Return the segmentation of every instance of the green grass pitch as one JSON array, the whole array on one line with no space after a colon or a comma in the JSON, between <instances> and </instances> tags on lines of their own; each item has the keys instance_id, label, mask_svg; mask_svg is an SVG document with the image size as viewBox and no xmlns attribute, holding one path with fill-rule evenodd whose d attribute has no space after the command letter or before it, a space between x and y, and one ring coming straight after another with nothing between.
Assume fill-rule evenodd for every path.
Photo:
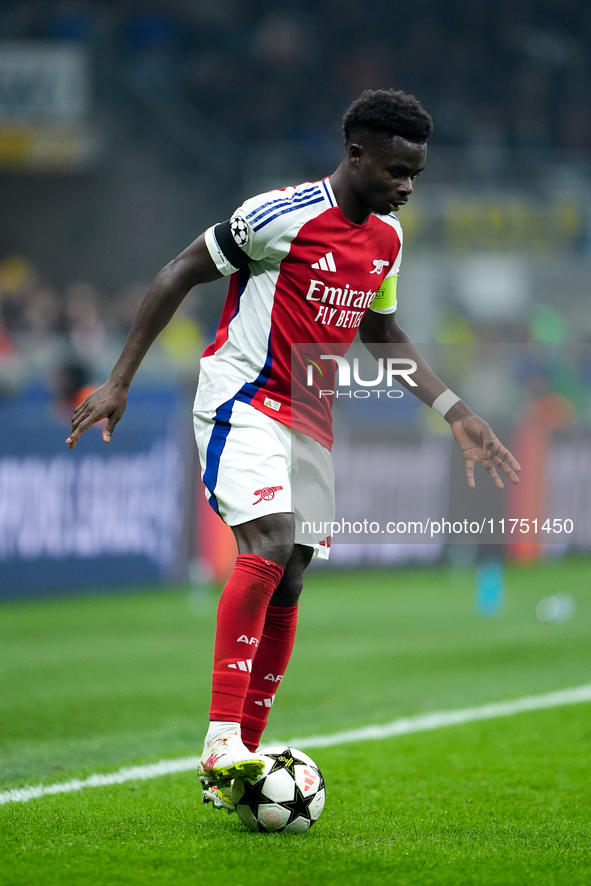
<instances>
[{"instance_id":1,"label":"green grass pitch","mask_svg":"<svg viewBox=\"0 0 591 886\"><path fill-rule=\"evenodd\" d=\"M234 817L201 806L196 775L191 772L0 805L0 885L125 886L129 884L231 884L235 886L292 886L390 884L480 886L588 886L591 882L591 705L583 703L365 743L307 750L325 773L328 801L319 822L305 836L252 834ZM591 683L591 560L571 557L566 561L506 569L504 607L495 617L483 617L475 611L474 571L445 568L343 573L322 568L311 573L302 599L299 632L293 659L271 715L268 740L325 734L437 710L453 710ZM122 766L198 754L207 714L216 597L176 590L10 604L0 606L0 790L111 772ZM535 610L541 597L570 593L578 607L566 621L539 622Z\"/></svg>"}]
</instances>

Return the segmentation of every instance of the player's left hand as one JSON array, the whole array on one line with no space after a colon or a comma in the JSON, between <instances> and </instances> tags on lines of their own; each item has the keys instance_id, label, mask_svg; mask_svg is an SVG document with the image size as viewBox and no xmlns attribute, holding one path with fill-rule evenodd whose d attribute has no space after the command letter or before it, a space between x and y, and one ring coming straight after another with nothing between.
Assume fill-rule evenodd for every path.
<instances>
[{"instance_id":1,"label":"player's left hand","mask_svg":"<svg viewBox=\"0 0 591 886\"><path fill-rule=\"evenodd\" d=\"M466 476L468 485L471 489L475 488L474 469L476 463L480 461L498 489L503 489L504 485L496 469L498 467L509 479L514 485L520 481L517 473L522 469L513 454L498 440L489 424L473 412L452 422L450 426L455 439L465 460Z\"/></svg>"}]
</instances>

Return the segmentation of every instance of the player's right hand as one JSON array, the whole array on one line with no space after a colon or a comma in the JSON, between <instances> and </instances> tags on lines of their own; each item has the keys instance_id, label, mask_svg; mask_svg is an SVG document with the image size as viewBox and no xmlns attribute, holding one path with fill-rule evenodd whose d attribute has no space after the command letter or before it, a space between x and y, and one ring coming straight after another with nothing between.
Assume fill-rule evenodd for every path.
<instances>
[{"instance_id":1,"label":"player's right hand","mask_svg":"<svg viewBox=\"0 0 591 886\"><path fill-rule=\"evenodd\" d=\"M125 411L127 403L127 390L117 383L110 379L92 393L75 409L72 419L71 430L66 442L70 449L74 448L81 435L93 425L104 419L108 419L102 434L104 442L109 443L115 427Z\"/></svg>"}]
</instances>

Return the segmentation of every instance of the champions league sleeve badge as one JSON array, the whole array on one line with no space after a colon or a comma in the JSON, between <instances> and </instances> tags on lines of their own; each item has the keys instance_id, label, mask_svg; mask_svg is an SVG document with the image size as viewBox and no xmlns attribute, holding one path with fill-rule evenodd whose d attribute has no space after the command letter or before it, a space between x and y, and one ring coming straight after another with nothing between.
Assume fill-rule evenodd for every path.
<instances>
[{"instance_id":1,"label":"champions league sleeve badge","mask_svg":"<svg viewBox=\"0 0 591 886\"><path fill-rule=\"evenodd\" d=\"M247 244L249 237L249 229L247 223L242 215L235 213L230 220L230 228L234 241L241 249Z\"/></svg>"}]
</instances>

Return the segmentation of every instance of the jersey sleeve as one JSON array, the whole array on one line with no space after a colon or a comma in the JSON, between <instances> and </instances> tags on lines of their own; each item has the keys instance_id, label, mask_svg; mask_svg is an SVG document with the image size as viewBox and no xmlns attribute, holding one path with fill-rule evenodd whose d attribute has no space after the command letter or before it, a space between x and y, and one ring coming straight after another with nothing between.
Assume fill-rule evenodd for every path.
<instances>
[{"instance_id":1,"label":"jersey sleeve","mask_svg":"<svg viewBox=\"0 0 591 886\"><path fill-rule=\"evenodd\" d=\"M394 227L398 236L399 244L399 248L394 262L388 272L370 305L369 309L377 313L384 314L394 313L397 308L397 283L402 257L402 242L403 240L402 229L397 219L392 218L396 223Z\"/></svg>"},{"instance_id":2,"label":"jersey sleeve","mask_svg":"<svg viewBox=\"0 0 591 886\"><path fill-rule=\"evenodd\" d=\"M228 276L254 260L247 250L249 239L249 225L238 209L230 219L207 229L205 233L205 242L211 257L217 268L224 276Z\"/></svg>"},{"instance_id":3,"label":"jersey sleeve","mask_svg":"<svg viewBox=\"0 0 591 886\"><path fill-rule=\"evenodd\" d=\"M291 220L286 214L283 220L285 208L293 197L289 192L297 192L294 188L266 193L246 200L234 213L230 219L206 230L205 241L211 257L219 271L224 275L230 275L247 264L273 257L276 250L276 244Z\"/></svg>"}]
</instances>

